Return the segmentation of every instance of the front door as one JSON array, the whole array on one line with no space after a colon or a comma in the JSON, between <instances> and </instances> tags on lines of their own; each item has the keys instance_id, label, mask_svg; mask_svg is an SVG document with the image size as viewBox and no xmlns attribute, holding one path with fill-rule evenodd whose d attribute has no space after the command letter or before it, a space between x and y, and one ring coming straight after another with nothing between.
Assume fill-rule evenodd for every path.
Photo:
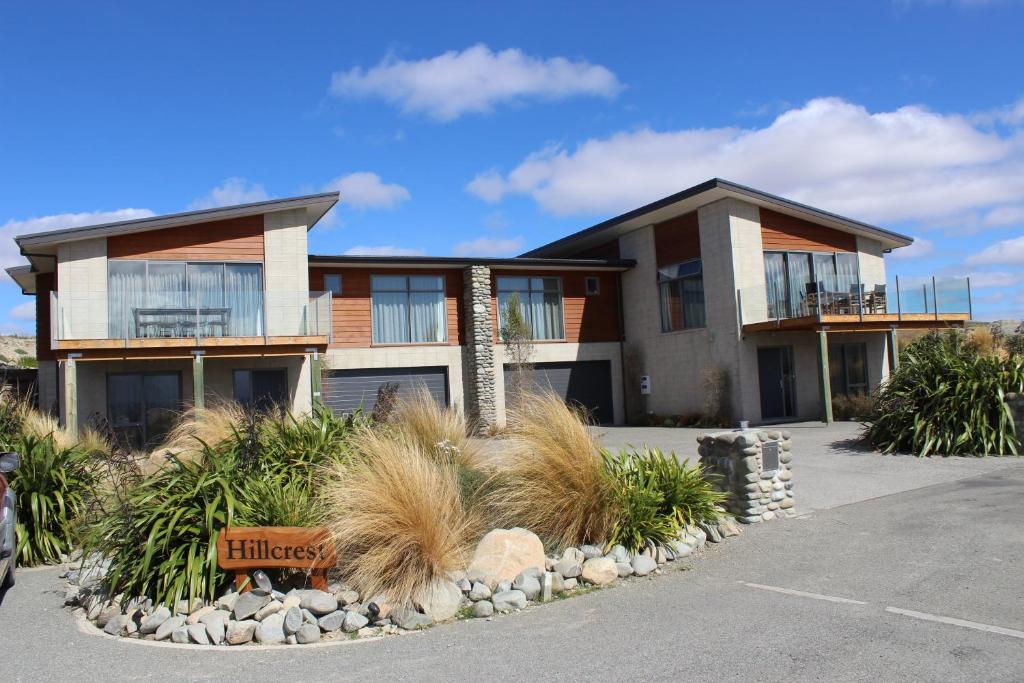
<instances>
[{"instance_id":1,"label":"front door","mask_svg":"<svg viewBox=\"0 0 1024 683\"><path fill-rule=\"evenodd\" d=\"M795 417L795 397L792 346L778 346L776 347L758 347L758 367L762 420L790 418Z\"/></svg>"}]
</instances>

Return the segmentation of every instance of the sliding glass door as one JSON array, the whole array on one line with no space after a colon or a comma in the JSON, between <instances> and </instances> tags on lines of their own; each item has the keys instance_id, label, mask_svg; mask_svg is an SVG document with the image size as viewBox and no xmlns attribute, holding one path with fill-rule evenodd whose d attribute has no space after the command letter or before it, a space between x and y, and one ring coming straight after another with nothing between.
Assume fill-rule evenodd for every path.
<instances>
[{"instance_id":1,"label":"sliding glass door","mask_svg":"<svg viewBox=\"0 0 1024 683\"><path fill-rule=\"evenodd\" d=\"M764 252L764 263L768 311L771 318L797 317L817 314L822 306L832 306L838 312L852 312L862 299L857 253L779 252Z\"/></svg>"},{"instance_id":2,"label":"sliding glass door","mask_svg":"<svg viewBox=\"0 0 1024 683\"><path fill-rule=\"evenodd\" d=\"M129 447L137 449L150 448L160 445L173 425L175 418L182 410L181 387L181 377L179 372L156 372L152 373L108 373L107 378L107 415L111 426L117 436Z\"/></svg>"}]
</instances>

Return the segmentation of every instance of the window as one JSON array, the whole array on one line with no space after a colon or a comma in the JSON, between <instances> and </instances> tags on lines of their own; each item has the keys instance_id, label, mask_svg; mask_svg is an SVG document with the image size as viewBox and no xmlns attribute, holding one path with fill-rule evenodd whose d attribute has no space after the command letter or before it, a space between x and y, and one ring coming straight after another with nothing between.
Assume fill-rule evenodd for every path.
<instances>
[{"instance_id":1,"label":"window","mask_svg":"<svg viewBox=\"0 0 1024 683\"><path fill-rule=\"evenodd\" d=\"M866 343L841 343L829 345L829 355L830 383L833 396L840 395L848 396L868 393L867 363Z\"/></svg>"},{"instance_id":2,"label":"window","mask_svg":"<svg viewBox=\"0 0 1024 683\"><path fill-rule=\"evenodd\" d=\"M261 336L263 332L263 294L262 264L113 260L108 261L108 334L110 338L225 336Z\"/></svg>"},{"instance_id":3,"label":"window","mask_svg":"<svg viewBox=\"0 0 1024 683\"><path fill-rule=\"evenodd\" d=\"M331 292L334 297L340 297L342 294L342 276L339 274L324 274L324 284L325 290Z\"/></svg>"},{"instance_id":4,"label":"window","mask_svg":"<svg viewBox=\"0 0 1024 683\"><path fill-rule=\"evenodd\" d=\"M564 327L562 297L562 283L560 277L497 277L499 321L505 320L507 306L512 297L516 297L521 305L523 314L530 328L534 340L557 340L564 339Z\"/></svg>"},{"instance_id":5,"label":"window","mask_svg":"<svg viewBox=\"0 0 1024 683\"><path fill-rule=\"evenodd\" d=\"M233 374L233 392L234 400L244 406L255 408L262 411L271 409L277 406L287 407L289 400L289 394L287 370L283 368L271 369L249 369L235 370Z\"/></svg>"},{"instance_id":6,"label":"window","mask_svg":"<svg viewBox=\"0 0 1024 683\"><path fill-rule=\"evenodd\" d=\"M662 328L663 332L706 327L702 267L701 259L694 259L658 269L657 275L661 308Z\"/></svg>"},{"instance_id":7,"label":"window","mask_svg":"<svg viewBox=\"0 0 1024 683\"><path fill-rule=\"evenodd\" d=\"M107 373L107 414L111 427L120 441L135 449L155 447L162 442L173 425L176 416L182 410L180 373L174 372L158 373Z\"/></svg>"},{"instance_id":8,"label":"window","mask_svg":"<svg viewBox=\"0 0 1024 683\"><path fill-rule=\"evenodd\" d=\"M816 293L849 294L860 288L859 279L858 258L856 253L770 252L764 252L764 258L767 298L770 318L796 317L816 314Z\"/></svg>"},{"instance_id":9,"label":"window","mask_svg":"<svg viewBox=\"0 0 1024 683\"><path fill-rule=\"evenodd\" d=\"M588 276L585 281L586 295L589 296L595 296L600 294L600 279L596 276Z\"/></svg>"},{"instance_id":10,"label":"window","mask_svg":"<svg viewBox=\"0 0 1024 683\"><path fill-rule=\"evenodd\" d=\"M433 343L447 341L447 329L444 282L443 276L431 275L372 275L371 280L372 314L372 341L379 344L402 343Z\"/></svg>"}]
</instances>

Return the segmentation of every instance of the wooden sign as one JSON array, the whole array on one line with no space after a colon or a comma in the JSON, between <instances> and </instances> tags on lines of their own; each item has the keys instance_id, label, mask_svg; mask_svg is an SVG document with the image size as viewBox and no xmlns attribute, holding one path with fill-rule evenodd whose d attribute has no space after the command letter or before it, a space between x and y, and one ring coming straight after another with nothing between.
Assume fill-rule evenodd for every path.
<instances>
[{"instance_id":1,"label":"wooden sign","mask_svg":"<svg viewBox=\"0 0 1024 683\"><path fill-rule=\"evenodd\" d=\"M280 568L294 568L311 572L313 587L322 590L327 590L326 570L336 565L336 550L329 531L324 528L282 527L229 527L221 530L217 543L218 564L222 569L235 571L237 587L246 591L250 588L245 582L249 569Z\"/></svg>"}]
</instances>

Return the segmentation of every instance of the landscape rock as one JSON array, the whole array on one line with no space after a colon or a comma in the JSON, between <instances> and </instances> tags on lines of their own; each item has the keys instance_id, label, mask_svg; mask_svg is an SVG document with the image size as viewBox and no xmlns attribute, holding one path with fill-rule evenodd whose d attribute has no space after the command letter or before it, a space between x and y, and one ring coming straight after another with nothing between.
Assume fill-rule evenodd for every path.
<instances>
[{"instance_id":1,"label":"landscape rock","mask_svg":"<svg viewBox=\"0 0 1024 683\"><path fill-rule=\"evenodd\" d=\"M104 633L116 636L125 635L127 627L131 620L128 615L118 614L109 619L106 623L103 629Z\"/></svg>"},{"instance_id":2,"label":"landscape rock","mask_svg":"<svg viewBox=\"0 0 1024 683\"><path fill-rule=\"evenodd\" d=\"M541 602L547 602L551 600L554 594L553 585L553 578L555 575L551 572L544 572L540 580L541 589L539 597Z\"/></svg>"},{"instance_id":3,"label":"landscape rock","mask_svg":"<svg viewBox=\"0 0 1024 683\"><path fill-rule=\"evenodd\" d=\"M484 618L492 616L494 612L494 605L488 600L481 600L473 604L472 613L475 618Z\"/></svg>"},{"instance_id":4,"label":"landscape rock","mask_svg":"<svg viewBox=\"0 0 1024 683\"><path fill-rule=\"evenodd\" d=\"M342 625L342 629L347 633L351 633L359 630L368 624L368 619L356 612L347 612Z\"/></svg>"},{"instance_id":5,"label":"landscape rock","mask_svg":"<svg viewBox=\"0 0 1024 683\"><path fill-rule=\"evenodd\" d=\"M353 590L345 590L336 594L338 604L342 607L349 604L356 603L360 601L359 593Z\"/></svg>"},{"instance_id":6,"label":"landscape rock","mask_svg":"<svg viewBox=\"0 0 1024 683\"><path fill-rule=\"evenodd\" d=\"M472 583L466 578L461 578L455 583L463 593L468 593L472 587Z\"/></svg>"},{"instance_id":7,"label":"landscape rock","mask_svg":"<svg viewBox=\"0 0 1024 683\"><path fill-rule=\"evenodd\" d=\"M320 628L314 624L310 624L306 623L301 626L295 634L296 642L300 644L308 644L318 642L320 639Z\"/></svg>"},{"instance_id":8,"label":"landscape rock","mask_svg":"<svg viewBox=\"0 0 1024 683\"><path fill-rule=\"evenodd\" d=\"M158 642L164 640L170 637L175 630L183 626L185 618L182 616L173 616L162 622L155 632L155 638Z\"/></svg>"},{"instance_id":9,"label":"landscape rock","mask_svg":"<svg viewBox=\"0 0 1024 683\"><path fill-rule=\"evenodd\" d=\"M545 557L542 541L533 532L520 528L512 529L495 529L487 533L479 543L469 566L468 573L471 577L475 574L493 577L495 582L510 581L524 570L531 567L544 567Z\"/></svg>"},{"instance_id":10,"label":"landscape rock","mask_svg":"<svg viewBox=\"0 0 1024 683\"><path fill-rule=\"evenodd\" d=\"M391 618L394 623L400 627L407 630L414 630L430 626L433 622L432 617L420 613L410 607L407 606L392 612Z\"/></svg>"},{"instance_id":11,"label":"landscape rock","mask_svg":"<svg viewBox=\"0 0 1024 683\"><path fill-rule=\"evenodd\" d=\"M329 614L320 617L317 622L320 629L326 632L334 631L341 628L345 618L348 613L343 610L337 610Z\"/></svg>"},{"instance_id":12,"label":"landscape rock","mask_svg":"<svg viewBox=\"0 0 1024 683\"><path fill-rule=\"evenodd\" d=\"M282 611L286 611L292 608L299 608L301 603L301 599L296 595L286 595L282 601Z\"/></svg>"},{"instance_id":13,"label":"landscape rock","mask_svg":"<svg viewBox=\"0 0 1024 683\"><path fill-rule=\"evenodd\" d=\"M171 641L178 644L187 644L190 642L187 628L184 626L180 626L171 633Z\"/></svg>"},{"instance_id":14,"label":"landscape rock","mask_svg":"<svg viewBox=\"0 0 1024 683\"><path fill-rule=\"evenodd\" d=\"M328 614L338 609L338 599L333 595L323 591L315 590L311 590L301 598L300 606L308 610L315 615L320 616Z\"/></svg>"},{"instance_id":15,"label":"landscape rock","mask_svg":"<svg viewBox=\"0 0 1024 683\"><path fill-rule=\"evenodd\" d=\"M512 581L502 581L498 583L498 584L494 592L506 592L512 589Z\"/></svg>"},{"instance_id":16,"label":"landscape rock","mask_svg":"<svg viewBox=\"0 0 1024 683\"><path fill-rule=\"evenodd\" d=\"M269 603L257 611L254 617L257 621L262 621L268 617L283 610L283 603L276 600L274 600Z\"/></svg>"},{"instance_id":17,"label":"landscape rock","mask_svg":"<svg viewBox=\"0 0 1024 683\"><path fill-rule=\"evenodd\" d=\"M159 626L164 623L167 619L171 618L170 610L164 605L160 605L154 609L151 613L142 620L139 631L143 635L147 635L156 632Z\"/></svg>"},{"instance_id":18,"label":"landscape rock","mask_svg":"<svg viewBox=\"0 0 1024 683\"><path fill-rule=\"evenodd\" d=\"M190 640L196 644L205 645L211 644L208 634L207 629L205 624L198 623L194 623L186 627Z\"/></svg>"},{"instance_id":19,"label":"landscape rock","mask_svg":"<svg viewBox=\"0 0 1024 683\"><path fill-rule=\"evenodd\" d=\"M241 621L233 621L229 622L225 638L230 645L238 645L250 642L253 638L256 628L259 623L254 620L243 620Z\"/></svg>"},{"instance_id":20,"label":"landscape rock","mask_svg":"<svg viewBox=\"0 0 1024 683\"><path fill-rule=\"evenodd\" d=\"M582 571L582 562L578 561L574 558L564 557L556 563L554 567L554 571L560 574L565 578L575 578L581 575Z\"/></svg>"},{"instance_id":21,"label":"landscape rock","mask_svg":"<svg viewBox=\"0 0 1024 683\"><path fill-rule=\"evenodd\" d=\"M632 567L633 573L637 576L646 576L652 572L657 568L657 563L653 558L648 555L637 555L632 558L630 565Z\"/></svg>"},{"instance_id":22,"label":"landscape rock","mask_svg":"<svg viewBox=\"0 0 1024 683\"><path fill-rule=\"evenodd\" d=\"M301 609L297 605L285 610L284 627L285 632L289 635L295 634L303 626L304 621Z\"/></svg>"},{"instance_id":23,"label":"landscape rock","mask_svg":"<svg viewBox=\"0 0 1024 683\"><path fill-rule=\"evenodd\" d=\"M122 613L120 604L115 603L110 604L105 604L99 611L95 619L96 626L104 629L108 621Z\"/></svg>"},{"instance_id":24,"label":"landscape rock","mask_svg":"<svg viewBox=\"0 0 1024 683\"><path fill-rule=\"evenodd\" d=\"M587 559L582 568L581 578L586 582L594 585L601 586L606 585L614 581L618 576L618 571L613 560L603 557Z\"/></svg>"},{"instance_id":25,"label":"landscape rock","mask_svg":"<svg viewBox=\"0 0 1024 683\"><path fill-rule=\"evenodd\" d=\"M201 618L206 614L216 611L216 607L212 605L206 605L201 607L197 610L189 614L185 621L186 625L193 625L199 623Z\"/></svg>"},{"instance_id":26,"label":"landscape rock","mask_svg":"<svg viewBox=\"0 0 1024 683\"><path fill-rule=\"evenodd\" d=\"M603 550L599 547L595 545L584 545L579 548L585 559L592 559L604 556Z\"/></svg>"},{"instance_id":27,"label":"landscape rock","mask_svg":"<svg viewBox=\"0 0 1024 683\"><path fill-rule=\"evenodd\" d=\"M628 562L616 562L616 567L618 574L619 578L625 578L630 576L634 573L631 564Z\"/></svg>"},{"instance_id":28,"label":"landscape rock","mask_svg":"<svg viewBox=\"0 0 1024 683\"><path fill-rule=\"evenodd\" d=\"M524 572L516 576L512 586L513 589L522 591L526 596L527 600L536 600L541 591L541 585L539 580L532 575Z\"/></svg>"},{"instance_id":29,"label":"landscape rock","mask_svg":"<svg viewBox=\"0 0 1024 683\"><path fill-rule=\"evenodd\" d=\"M205 628L209 640L212 644L217 645L224 641L226 632L227 620L215 619L211 619L203 624ZM226 615L228 613L222 612Z\"/></svg>"},{"instance_id":30,"label":"landscape rock","mask_svg":"<svg viewBox=\"0 0 1024 683\"><path fill-rule=\"evenodd\" d=\"M237 592L229 592L219 598L215 604L219 609L225 610L230 612L233 611L234 607L239 595Z\"/></svg>"},{"instance_id":31,"label":"landscape rock","mask_svg":"<svg viewBox=\"0 0 1024 683\"><path fill-rule=\"evenodd\" d=\"M565 578L563 585L565 591L570 591L575 590L578 586L578 580L575 578Z\"/></svg>"},{"instance_id":32,"label":"landscape rock","mask_svg":"<svg viewBox=\"0 0 1024 683\"><path fill-rule=\"evenodd\" d=\"M491 601L495 610L499 612L507 612L516 609L522 609L526 607L527 601L525 593L519 590L509 590L493 594Z\"/></svg>"},{"instance_id":33,"label":"landscape rock","mask_svg":"<svg viewBox=\"0 0 1024 683\"><path fill-rule=\"evenodd\" d=\"M462 591L457 584L447 580L437 580L418 595L413 598L413 602L423 613L429 615L436 623L453 618L461 607Z\"/></svg>"},{"instance_id":34,"label":"landscape rock","mask_svg":"<svg viewBox=\"0 0 1024 683\"><path fill-rule=\"evenodd\" d=\"M270 595L256 591L250 591L239 595L235 602L233 610L234 618L239 621L247 620L254 616L257 611L269 603L272 599Z\"/></svg>"},{"instance_id":35,"label":"landscape rock","mask_svg":"<svg viewBox=\"0 0 1024 683\"><path fill-rule=\"evenodd\" d=\"M474 582L469 593L469 599L476 601L489 599L493 593L485 584L478 582Z\"/></svg>"},{"instance_id":36,"label":"landscape rock","mask_svg":"<svg viewBox=\"0 0 1024 683\"><path fill-rule=\"evenodd\" d=\"M552 587L553 593L558 594L565 592L565 580L563 576L557 572L551 572L552 580Z\"/></svg>"},{"instance_id":37,"label":"landscape rock","mask_svg":"<svg viewBox=\"0 0 1024 683\"><path fill-rule=\"evenodd\" d=\"M630 560L629 554L625 547L620 544L617 544L611 548L606 556L612 558L617 563L628 563Z\"/></svg>"},{"instance_id":38,"label":"landscape rock","mask_svg":"<svg viewBox=\"0 0 1024 683\"><path fill-rule=\"evenodd\" d=\"M280 612L276 612L260 622L255 631L255 637L258 642L262 644L277 644L284 643L286 636L283 626L284 618L284 614Z\"/></svg>"},{"instance_id":39,"label":"landscape rock","mask_svg":"<svg viewBox=\"0 0 1024 683\"><path fill-rule=\"evenodd\" d=\"M676 559L682 559L692 554L694 548L682 541L678 540L673 542L673 552L675 553Z\"/></svg>"},{"instance_id":40,"label":"landscape rock","mask_svg":"<svg viewBox=\"0 0 1024 683\"><path fill-rule=\"evenodd\" d=\"M563 560L568 559L576 562L582 564L587 558L585 554L580 549L572 547L568 547L563 551L562 558Z\"/></svg>"}]
</instances>

